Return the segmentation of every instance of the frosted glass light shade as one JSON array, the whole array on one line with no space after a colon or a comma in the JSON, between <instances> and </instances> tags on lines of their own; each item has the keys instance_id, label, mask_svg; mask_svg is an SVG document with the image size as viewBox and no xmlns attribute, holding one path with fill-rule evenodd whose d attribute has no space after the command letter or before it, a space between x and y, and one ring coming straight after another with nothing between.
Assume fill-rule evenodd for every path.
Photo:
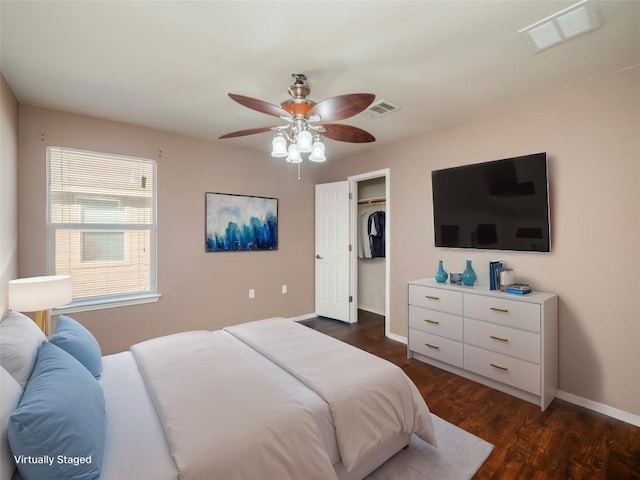
<instances>
[{"instance_id":1,"label":"frosted glass light shade","mask_svg":"<svg viewBox=\"0 0 640 480\"><path fill-rule=\"evenodd\" d=\"M286 140L283 136L279 135L273 138L272 143L272 149L271 156L276 157L283 157L287 156L287 144Z\"/></svg>"},{"instance_id":2,"label":"frosted glass light shade","mask_svg":"<svg viewBox=\"0 0 640 480\"><path fill-rule=\"evenodd\" d=\"M22 278L9 281L8 291L9 307L12 311L31 312L45 310L58 307L71 303L72 299L72 284L71 277L67 275L52 275L48 276L42 276Z\"/></svg>"},{"instance_id":3,"label":"frosted glass light shade","mask_svg":"<svg viewBox=\"0 0 640 480\"><path fill-rule=\"evenodd\" d=\"M298 150L302 153L308 153L312 151L312 146L313 138L311 133L307 130L303 130L298 133L297 138L297 142Z\"/></svg>"},{"instance_id":4,"label":"frosted glass light shade","mask_svg":"<svg viewBox=\"0 0 640 480\"><path fill-rule=\"evenodd\" d=\"M319 141L315 141L313 145L312 151L309 157L309 160L315 162L323 162L326 160L325 153L325 147L323 143Z\"/></svg>"},{"instance_id":5,"label":"frosted glass light shade","mask_svg":"<svg viewBox=\"0 0 640 480\"><path fill-rule=\"evenodd\" d=\"M301 163L302 161L301 155L296 144L291 144L288 149L288 155L286 159L288 163Z\"/></svg>"}]
</instances>

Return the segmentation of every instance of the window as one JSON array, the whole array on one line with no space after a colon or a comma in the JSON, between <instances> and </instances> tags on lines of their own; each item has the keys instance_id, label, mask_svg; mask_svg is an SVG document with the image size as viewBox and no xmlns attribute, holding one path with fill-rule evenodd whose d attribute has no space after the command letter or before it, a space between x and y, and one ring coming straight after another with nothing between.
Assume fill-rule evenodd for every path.
<instances>
[{"instance_id":1,"label":"window","mask_svg":"<svg viewBox=\"0 0 640 480\"><path fill-rule=\"evenodd\" d=\"M125 261L124 252L124 245L125 241L124 232L82 232L82 263L93 262L120 262Z\"/></svg>"},{"instance_id":2,"label":"window","mask_svg":"<svg viewBox=\"0 0 640 480\"><path fill-rule=\"evenodd\" d=\"M74 299L70 311L136 302L155 301L158 297L156 289L156 181L156 163L150 160L56 147L47 147L49 272L57 274L66 274L72 277Z\"/></svg>"}]
</instances>

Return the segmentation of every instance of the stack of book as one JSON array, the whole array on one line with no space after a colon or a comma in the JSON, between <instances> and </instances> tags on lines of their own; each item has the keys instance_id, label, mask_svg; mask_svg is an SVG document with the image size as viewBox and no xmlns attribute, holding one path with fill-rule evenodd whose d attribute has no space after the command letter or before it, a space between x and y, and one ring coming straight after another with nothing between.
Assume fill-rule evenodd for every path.
<instances>
[{"instance_id":1,"label":"stack of book","mask_svg":"<svg viewBox=\"0 0 640 480\"><path fill-rule=\"evenodd\" d=\"M500 259L496 261L490 261L489 271L490 277L489 282L490 286L490 290L499 290L501 286L500 285L500 272L503 268L503 263Z\"/></svg>"},{"instance_id":2,"label":"stack of book","mask_svg":"<svg viewBox=\"0 0 640 480\"><path fill-rule=\"evenodd\" d=\"M516 283L514 284L504 285L502 289L505 293L519 294L522 295L527 294L532 292L532 287L528 284Z\"/></svg>"}]
</instances>

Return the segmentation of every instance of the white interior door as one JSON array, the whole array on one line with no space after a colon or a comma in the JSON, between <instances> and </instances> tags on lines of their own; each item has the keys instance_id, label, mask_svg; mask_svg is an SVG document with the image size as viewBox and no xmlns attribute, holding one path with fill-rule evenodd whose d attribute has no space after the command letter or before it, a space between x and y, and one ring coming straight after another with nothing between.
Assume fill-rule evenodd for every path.
<instances>
[{"instance_id":1,"label":"white interior door","mask_svg":"<svg viewBox=\"0 0 640 480\"><path fill-rule=\"evenodd\" d=\"M350 285L349 214L350 209L349 192L349 181L316 185L315 219L316 251L315 284L315 306L316 314L346 322L350 322Z\"/></svg>"}]
</instances>

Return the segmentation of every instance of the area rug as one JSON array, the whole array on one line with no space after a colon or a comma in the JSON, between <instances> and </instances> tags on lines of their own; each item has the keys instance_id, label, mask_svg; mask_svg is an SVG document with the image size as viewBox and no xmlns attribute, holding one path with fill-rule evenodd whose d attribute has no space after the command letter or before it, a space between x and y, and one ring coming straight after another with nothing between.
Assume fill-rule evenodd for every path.
<instances>
[{"instance_id":1,"label":"area rug","mask_svg":"<svg viewBox=\"0 0 640 480\"><path fill-rule=\"evenodd\" d=\"M367 477L366 480L468 480L472 478L482 465L493 449L493 445L432 414L438 448L433 447L413 435L409 447L402 450Z\"/></svg>"}]
</instances>

